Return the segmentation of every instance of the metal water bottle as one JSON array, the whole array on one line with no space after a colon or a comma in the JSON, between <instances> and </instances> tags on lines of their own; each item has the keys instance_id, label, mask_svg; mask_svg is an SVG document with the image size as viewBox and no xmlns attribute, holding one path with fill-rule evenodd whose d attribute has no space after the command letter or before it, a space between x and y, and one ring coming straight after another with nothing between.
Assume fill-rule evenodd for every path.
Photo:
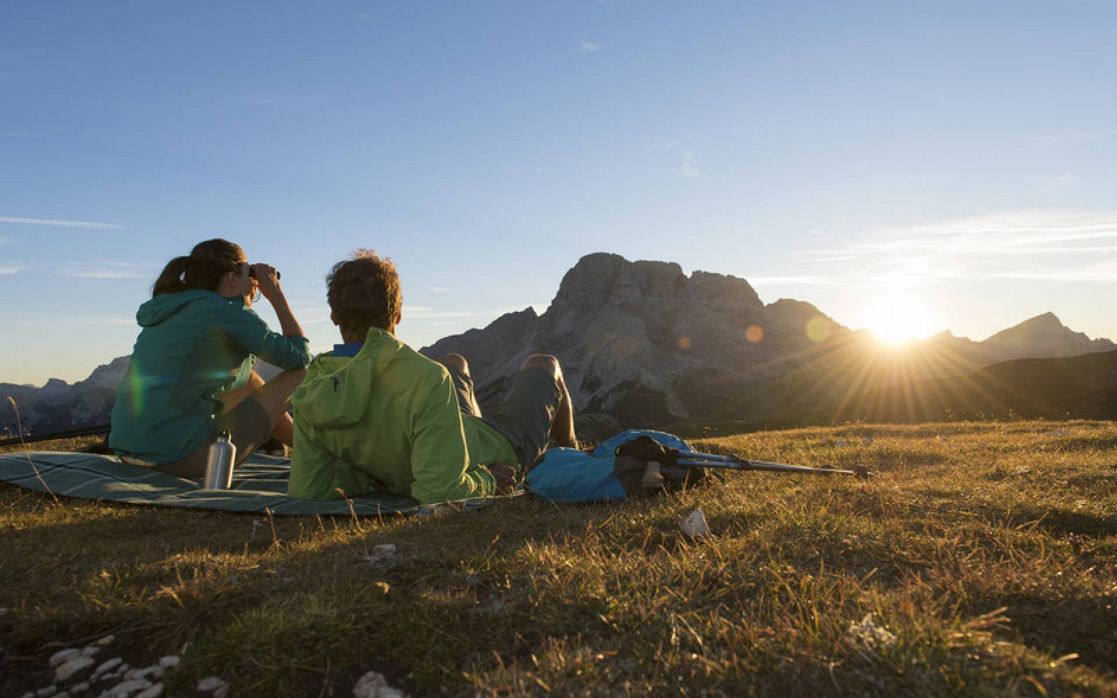
<instances>
[{"instance_id":1,"label":"metal water bottle","mask_svg":"<svg viewBox=\"0 0 1117 698\"><path fill-rule=\"evenodd\" d=\"M208 449L206 469L203 488L213 490L230 489L236 453L236 446L230 440L228 431L222 431Z\"/></svg>"}]
</instances>

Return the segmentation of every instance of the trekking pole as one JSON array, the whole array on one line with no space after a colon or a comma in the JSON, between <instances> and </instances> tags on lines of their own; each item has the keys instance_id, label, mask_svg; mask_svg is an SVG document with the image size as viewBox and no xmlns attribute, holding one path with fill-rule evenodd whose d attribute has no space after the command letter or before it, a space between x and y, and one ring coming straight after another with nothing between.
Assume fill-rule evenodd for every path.
<instances>
[{"instance_id":1,"label":"trekking pole","mask_svg":"<svg viewBox=\"0 0 1117 698\"><path fill-rule=\"evenodd\" d=\"M797 473L858 475L857 471L848 469L822 468L753 460L742 459L734 455L724 455L693 452L689 453L679 452L674 464L685 467L695 467L750 471L793 472Z\"/></svg>"},{"instance_id":2,"label":"trekking pole","mask_svg":"<svg viewBox=\"0 0 1117 698\"><path fill-rule=\"evenodd\" d=\"M648 462L657 462L664 466L674 466L749 471L784 472L829 475L838 474L866 478L871 476L871 472L863 466L859 465L852 469L821 468L753 460L747 460L735 455L725 455L695 452L685 452L664 446L645 434L616 447L615 452L616 456L630 456Z\"/></svg>"}]
</instances>

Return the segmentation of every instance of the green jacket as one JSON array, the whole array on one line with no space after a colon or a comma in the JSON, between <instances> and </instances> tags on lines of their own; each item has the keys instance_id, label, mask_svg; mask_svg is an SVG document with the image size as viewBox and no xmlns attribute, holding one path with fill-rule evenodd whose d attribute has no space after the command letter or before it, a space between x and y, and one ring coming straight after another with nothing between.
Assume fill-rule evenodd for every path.
<instances>
[{"instance_id":1,"label":"green jacket","mask_svg":"<svg viewBox=\"0 0 1117 698\"><path fill-rule=\"evenodd\" d=\"M221 408L219 394L247 383L256 356L284 369L303 367L311 360L307 341L304 337L289 337L270 331L264 321L238 297L230 299L203 289L158 295L141 305L135 317L142 329L135 343L128 371L117 388L109 444L114 451L153 463L169 463L184 459L215 433L215 417Z\"/></svg>"},{"instance_id":2,"label":"green jacket","mask_svg":"<svg viewBox=\"0 0 1117 698\"><path fill-rule=\"evenodd\" d=\"M294 498L325 499L360 495L374 489L414 498L424 503L494 495L495 480L482 463L516 462L509 441L476 418L461 413L452 382L446 368L415 351L389 333L373 327L360 351L352 358L323 353L310 364L307 377L294 395L294 445L288 493Z\"/></svg>"}]
</instances>

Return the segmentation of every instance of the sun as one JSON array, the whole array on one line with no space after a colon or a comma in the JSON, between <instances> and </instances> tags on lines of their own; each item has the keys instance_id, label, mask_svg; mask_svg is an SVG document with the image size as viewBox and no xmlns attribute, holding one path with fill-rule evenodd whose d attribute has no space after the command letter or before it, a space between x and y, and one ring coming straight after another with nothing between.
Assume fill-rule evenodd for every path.
<instances>
[{"instance_id":1,"label":"sun","mask_svg":"<svg viewBox=\"0 0 1117 698\"><path fill-rule=\"evenodd\" d=\"M923 299L900 292L880 296L873 300L864 310L861 315L861 326L871 331L880 342L891 347L901 347L919 339L925 338L934 332L938 313Z\"/></svg>"}]
</instances>

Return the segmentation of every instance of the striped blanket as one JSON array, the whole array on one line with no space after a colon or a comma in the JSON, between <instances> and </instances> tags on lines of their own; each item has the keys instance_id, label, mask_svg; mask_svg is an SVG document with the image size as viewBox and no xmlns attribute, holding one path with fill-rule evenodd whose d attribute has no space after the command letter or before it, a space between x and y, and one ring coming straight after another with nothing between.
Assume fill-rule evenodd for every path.
<instances>
[{"instance_id":1,"label":"striped blanket","mask_svg":"<svg viewBox=\"0 0 1117 698\"><path fill-rule=\"evenodd\" d=\"M350 499L320 501L293 499L286 495L289 467L289 459L254 454L235 469L231 490L203 490L197 480L184 479L148 468L122 463L117 457L84 453L40 451L0 454L0 481L28 489L64 497L122 502L131 504L281 515L313 515L374 516L390 514L419 514L438 513L448 509L477 508L491 500L483 499L424 506L412 499L384 493L371 493Z\"/></svg>"}]
</instances>

